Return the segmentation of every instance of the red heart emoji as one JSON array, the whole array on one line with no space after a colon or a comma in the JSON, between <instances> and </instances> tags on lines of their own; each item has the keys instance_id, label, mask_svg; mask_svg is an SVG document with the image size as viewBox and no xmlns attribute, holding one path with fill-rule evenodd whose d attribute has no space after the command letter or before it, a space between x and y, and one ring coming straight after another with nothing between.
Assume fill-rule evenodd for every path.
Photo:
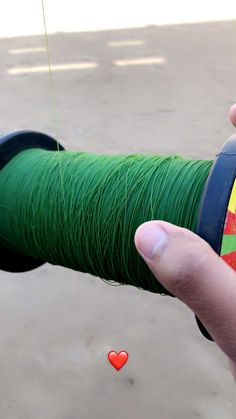
<instances>
[{"instance_id":1,"label":"red heart emoji","mask_svg":"<svg viewBox=\"0 0 236 419\"><path fill-rule=\"evenodd\" d=\"M118 371L125 365L128 360L128 353L125 351L121 351L118 353L114 351L110 351L108 354L108 359L112 366Z\"/></svg>"}]
</instances>

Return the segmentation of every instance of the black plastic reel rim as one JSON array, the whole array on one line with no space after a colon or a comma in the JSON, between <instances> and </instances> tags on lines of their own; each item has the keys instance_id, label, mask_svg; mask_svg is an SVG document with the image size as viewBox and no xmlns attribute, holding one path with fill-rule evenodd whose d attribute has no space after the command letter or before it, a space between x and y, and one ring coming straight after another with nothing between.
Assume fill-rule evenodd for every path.
<instances>
[{"instance_id":1,"label":"black plastic reel rim","mask_svg":"<svg viewBox=\"0 0 236 419\"><path fill-rule=\"evenodd\" d=\"M236 175L236 136L234 135L225 143L221 152L217 155L213 166L211 170L207 181L205 187L201 202L198 219L198 223L196 233L206 241L207 241L217 254L220 255L227 211L230 198ZM197 323L202 334L209 340L214 341L206 329L196 316Z\"/></svg>"},{"instance_id":2,"label":"black plastic reel rim","mask_svg":"<svg viewBox=\"0 0 236 419\"><path fill-rule=\"evenodd\" d=\"M62 151L65 149L56 140L49 136L39 132L29 131L17 131L0 137L0 172L6 164L19 153L27 149L38 148L53 151ZM23 272L32 270L44 264L45 262L31 257L18 254L10 250L0 242L0 269L10 272Z\"/></svg>"}]
</instances>

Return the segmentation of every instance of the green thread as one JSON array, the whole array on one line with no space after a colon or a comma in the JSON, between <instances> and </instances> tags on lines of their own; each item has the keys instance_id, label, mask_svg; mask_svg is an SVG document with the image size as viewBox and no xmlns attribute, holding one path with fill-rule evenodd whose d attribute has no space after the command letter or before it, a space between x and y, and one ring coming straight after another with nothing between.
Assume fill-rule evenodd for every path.
<instances>
[{"instance_id":1,"label":"green thread","mask_svg":"<svg viewBox=\"0 0 236 419\"><path fill-rule=\"evenodd\" d=\"M154 292L163 293L167 292L149 270L134 246L134 235L137 227L145 221L155 219L164 220L195 231L201 197L213 161L205 160L190 160L175 156L111 155L69 152L53 152L36 149L31 149L20 153L3 168L0 174L0 237L6 246L18 252L53 264L60 265L123 284L128 284ZM63 173L63 192L62 194L61 173Z\"/></svg>"}]
</instances>

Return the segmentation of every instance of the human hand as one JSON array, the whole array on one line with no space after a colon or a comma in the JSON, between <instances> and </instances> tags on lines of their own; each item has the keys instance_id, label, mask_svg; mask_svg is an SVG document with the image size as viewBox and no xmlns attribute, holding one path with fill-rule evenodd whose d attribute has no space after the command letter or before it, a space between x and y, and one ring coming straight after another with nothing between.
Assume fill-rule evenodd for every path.
<instances>
[{"instance_id":1,"label":"human hand","mask_svg":"<svg viewBox=\"0 0 236 419\"><path fill-rule=\"evenodd\" d=\"M230 361L230 366L236 381L236 274L213 250L205 241L195 234L188 230L163 221L150 221L141 225L137 230L135 236L135 244L139 252L153 273L164 286L167 289L186 304L197 316L206 328L216 343L228 357Z\"/></svg>"},{"instance_id":2,"label":"human hand","mask_svg":"<svg viewBox=\"0 0 236 419\"><path fill-rule=\"evenodd\" d=\"M236 274L213 250L207 243L195 234L187 230L163 221L150 221L140 225L135 234L135 246L153 273L164 286L168 290L182 301L196 314L220 348L229 358L231 369L236 382ZM229 120L236 128L236 103L229 109Z\"/></svg>"}]
</instances>

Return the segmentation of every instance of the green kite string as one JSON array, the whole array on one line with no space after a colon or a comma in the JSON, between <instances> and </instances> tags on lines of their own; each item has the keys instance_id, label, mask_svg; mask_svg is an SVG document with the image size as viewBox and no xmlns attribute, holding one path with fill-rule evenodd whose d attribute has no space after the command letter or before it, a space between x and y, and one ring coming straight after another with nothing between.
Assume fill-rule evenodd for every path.
<instances>
[{"instance_id":1,"label":"green kite string","mask_svg":"<svg viewBox=\"0 0 236 419\"><path fill-rule=\"evenodd\" d=\"M208 160L190 160L175 156L115 155L95 154L83 152L53 152L37 149L22 151L0 171L0 238L7 247L21 254L30 256L52 264L59 265L101 277L108 281L131 285L154 292L168 294L149 270L134 246L134 235L138 226L146 221L155 219L164 220L195 231L200 203L206 181L213 162ZM63 189L61 182L63 176Z\"/></svg>"}]
</instances>

